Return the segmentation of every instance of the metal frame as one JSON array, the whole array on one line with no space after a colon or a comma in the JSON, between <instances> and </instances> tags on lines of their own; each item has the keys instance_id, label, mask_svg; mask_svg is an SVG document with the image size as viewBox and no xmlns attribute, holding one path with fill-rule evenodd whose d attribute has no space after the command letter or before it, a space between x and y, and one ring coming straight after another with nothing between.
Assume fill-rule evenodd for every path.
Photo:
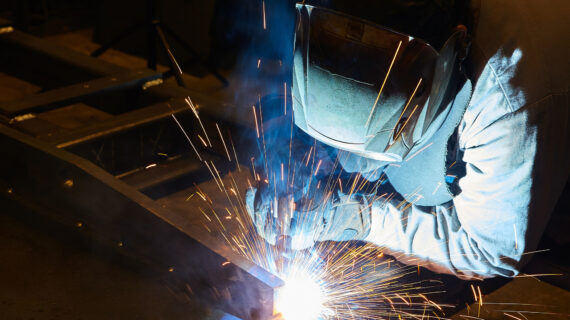
<instances>
[{"instance_id":1,"label":"metal frame","mask_svg":"<svg viewBox=\"0 0 570 320\"><path fill-rule=\"evenodd\" d=\"M140 191L196 171L199 166L191 162L166 168L160 178L151 180L139 177L117 177L73 150L138 130L143 130L170 119L171 114L190 114L181 97L190 95L202 105L204 118L220 116L225 113L220 104L184 89L162 85L143 89L144 84L159 84L162 75L151 70L130 71L103 61L62 48L19 31L0 34L1 59L10 73L21 73L37 82L49 82L36 74L44 66L48 75L55 70L60 71L53 83L45 83L49 90L16 102L0 104L0 141L1 147L0 166L7 169L0 176L0 184L4 189L2 194L15 200L33 203L45 208L50 219L74 229L79 229L82 234L159 268L172 271L180 283L189 285L197 299L244 319L266 319L272 316L274 290L282 285L281 280L237 254L178 212L164 207ZM108 120L40 139L19 131L11 124L15 116L31 112L39 112L59 107L72 102L93 99L103 104L109 94L113 97L125 94L137 101L143 98L155 103L140 108L117 110L117 114ZM13 65L23 58L31 59L30 66Z\"/></svg>"}]
</instances>

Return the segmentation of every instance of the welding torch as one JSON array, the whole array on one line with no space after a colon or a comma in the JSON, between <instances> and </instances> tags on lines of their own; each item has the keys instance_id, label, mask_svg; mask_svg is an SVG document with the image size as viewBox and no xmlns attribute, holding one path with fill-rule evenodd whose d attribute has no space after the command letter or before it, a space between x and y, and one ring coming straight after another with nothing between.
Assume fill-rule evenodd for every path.
<instances>
[{"instance_id":1,"label":"welding torch","mask_svg":"<svg viewBox=\"0 0 570 320\"><path fill-rule=\"evenodd\" d=\"M295 204L291 197L283 196L274 200L274 215L277 220L278 232L276 240L276 246L278 255L280 258L278 262L278 268L282 271L287 269L292 259L292 248L291 225Z\"/></svg>"}]
</instances>

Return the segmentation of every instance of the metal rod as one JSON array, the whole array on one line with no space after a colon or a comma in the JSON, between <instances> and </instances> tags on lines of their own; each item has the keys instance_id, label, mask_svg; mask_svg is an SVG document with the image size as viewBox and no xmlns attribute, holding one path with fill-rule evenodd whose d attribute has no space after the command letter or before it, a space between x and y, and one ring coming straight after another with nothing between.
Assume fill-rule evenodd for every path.
<instances>
[{"instance_id":1,"label":"metal rod","mask_svg":"<svg viewBox=\"0 0 570 320\"><path fill-rule=\"evenodd\" d=\"M169 60L171 67L174 71L174 75L176 79L178 85L182 87L187 88L183 78L183 72L175 58L163 32L159 22L154 23L154 27L158 35L167 56Z\"/></svg>"}]
</instances>

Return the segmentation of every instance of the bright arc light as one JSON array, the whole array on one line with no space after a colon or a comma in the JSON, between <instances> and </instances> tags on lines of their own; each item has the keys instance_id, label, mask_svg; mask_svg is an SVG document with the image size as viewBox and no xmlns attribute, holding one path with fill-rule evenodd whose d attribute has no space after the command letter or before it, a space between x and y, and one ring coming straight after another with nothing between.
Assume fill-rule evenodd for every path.
<instances>
[{"instance_id":1,"label":"bright arc light","mask_svg":"<svg viewBox=\"0 0 570 320\"><path fill-rule=\"evenodd\" d=\"M312 278L309 274L295 272L286 278L284 286L278 290L275 306L276 311L281 313L284 319L289 320L318 320L320 316L323 312L325 296L323 290L316 280Z\"/></svg>"}]
</instances>

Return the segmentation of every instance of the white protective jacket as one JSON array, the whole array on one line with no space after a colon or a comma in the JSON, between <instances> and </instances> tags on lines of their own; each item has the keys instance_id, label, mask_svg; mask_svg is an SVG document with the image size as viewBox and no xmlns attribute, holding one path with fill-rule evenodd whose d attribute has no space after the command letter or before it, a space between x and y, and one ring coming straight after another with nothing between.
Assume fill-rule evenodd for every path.
<instances>
[{"instance_id":1,"label":"white protective jacket","mask_svg":"<svg viewBox=\"0 0 570 320\"><path fill-rule=\"evenodd\" d=\"M570 166L570 124L568 95L570 80L570 24L567 15L570 5L566 0L537 1L533 0L481 0L478 20L470 55L474 63L475 75L473 95L458 129L459 146L462 152L467 174L458 181L461 191L450 203L433 207L399 206L400 202L377 201L372 207L372 226L367 241L382 246L404 262L423 265L435 271L455 274L462 277L516 276L529 254L535 249L547 223L551 212L567 180Z\"/></svg>"}]
</instances>

